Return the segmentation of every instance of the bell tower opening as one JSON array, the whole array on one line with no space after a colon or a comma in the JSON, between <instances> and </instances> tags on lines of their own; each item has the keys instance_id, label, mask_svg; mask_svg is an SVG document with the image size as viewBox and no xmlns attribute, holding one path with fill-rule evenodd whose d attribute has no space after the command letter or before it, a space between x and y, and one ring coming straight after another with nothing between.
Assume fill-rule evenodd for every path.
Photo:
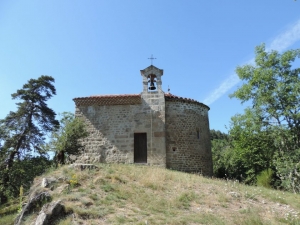
<instances>
[{"instance_id":1,"label":"bell tower opening","mask_svg":"<svg viewBox=\"0 0 300 225\"><path fill-rule=\"evenodd\" d=\"M155 85L157 80L156 79L156 75L152 74L151 73L148 77L148 91L155 91L157 89Z\"/></svg>"}]
</instances>

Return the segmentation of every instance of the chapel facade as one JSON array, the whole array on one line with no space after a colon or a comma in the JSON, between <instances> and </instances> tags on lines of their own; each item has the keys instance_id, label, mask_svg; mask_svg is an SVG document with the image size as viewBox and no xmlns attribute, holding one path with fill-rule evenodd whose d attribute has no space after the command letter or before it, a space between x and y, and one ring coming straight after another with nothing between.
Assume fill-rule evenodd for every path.
<instances>
[{"instance_id":1,"label":"chapel facade","mask_svg":"<svg viewBox=\"0 0 300 225\"><path fill-rule=\"evenodd\" d=\"M140 71L142 77L143 91L139 94L111 95L104 95L74 98L75 106L76 104L75 116L83 119L86 123L89 136L83 140L85 147L84 151L75 161L85 163L93 163L97 162L110 163L133 163L140 164L155 165L181 171L192 172L199 172L206 176L212 176L213 171L210 135L208 113L209 107L204 104L194 100L180 97L162 91L162 82L163 70L152 65Z\"/></svg>"}]
</instances>

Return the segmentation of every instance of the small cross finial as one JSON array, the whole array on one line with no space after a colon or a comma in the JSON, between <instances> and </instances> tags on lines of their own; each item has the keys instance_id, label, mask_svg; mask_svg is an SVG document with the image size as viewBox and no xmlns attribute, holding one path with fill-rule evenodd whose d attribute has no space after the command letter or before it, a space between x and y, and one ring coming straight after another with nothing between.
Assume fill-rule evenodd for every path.
<instances>
[{"instance_id":1,"label":"small cross finial","mask_svg":"<svg viewBox=\"0 0 300 225\"><path fill-rule=\"evenodd\" d=\"M170 93L170 89L168 84L168 93Z\"/></svg>"},{"instance_id":2,"label":"small cross finial","mask_svg":"<svg viewBox=\"0 0 300 225\"><path fill-rule=\"evenodd\" d=\"M153 58L153 54L152 53L150 58L147 58L151 60L151 65L153 65L153 60L157 58Z\"/></svg>"}]
</instances>

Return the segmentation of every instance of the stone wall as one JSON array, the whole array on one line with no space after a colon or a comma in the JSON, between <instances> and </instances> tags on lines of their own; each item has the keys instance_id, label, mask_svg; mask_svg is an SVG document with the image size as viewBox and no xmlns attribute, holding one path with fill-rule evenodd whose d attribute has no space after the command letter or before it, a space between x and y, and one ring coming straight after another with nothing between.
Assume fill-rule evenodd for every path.
<instances>
[{"instance_id":1,"label":"stone wall","mask_svg":"<svg viewBox=\"0 0 300 225\"><path fill-rule=\"evenodd\" d=\"M133 154L132 150L133 146L133 138L132 131L133 115L135 111L139 110L140 106L138 105L122 105L112 106L93 105L89 106L82 106L76 107L76 117L80 117L84 119L87 125L87 129L90 135L82 141L85 146L85 149L83 153L76 162L88 163L97 162L118 162L131 163L133 158Z\"/></svg>"},{"instance_id":2,"label":"stone wall","mask_svg":"<svg viewBox=\"0 0 300 225\"><path fill-rule=\"evenodd\" d=\"M177 100L172 101L166 101L166 140L167 162L167 167L172 169L189 172L200 172L207 176L212 176L212 161L211 146L209 126L208 115L208 108L202 104L188 102Z\"/></svg>"},{"instance_id":3,"label":"stone wall","mask_svg":"<svg viewBox=\"0 0 300 225\"><path fill-rule=\"evenodd\" d=\"M147 133L147 164L152 165L159 165L165 167L166 161L165 138L165 123L164 98L162 102L161 95L157 92L156 92L142 94L142 99L141 104L133 105L82 105L76 106L76 110L75 115L84 119L87 125L89 136L82 141L85 146L85 150L76 160L76 162L85 163L102 162L113 163L134 163L134 133Z\"/></svg>"}]
</instances>

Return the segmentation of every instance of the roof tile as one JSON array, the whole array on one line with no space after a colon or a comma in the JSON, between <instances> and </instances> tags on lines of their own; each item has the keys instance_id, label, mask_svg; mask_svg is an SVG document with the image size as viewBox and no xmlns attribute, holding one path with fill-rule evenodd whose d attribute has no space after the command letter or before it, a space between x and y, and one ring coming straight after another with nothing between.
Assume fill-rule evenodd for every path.
<instances>
[{"instance_id":1,"label":"roof tile","mask_svg":"<svg viewBox=\"0 0 300 225\"><path fill-rule=\"evenodd\" d=\"M141 95L139 94L127 94L123 95L96 95L88 97L84 97L74 98L73 100L77 106L86 105L128 105L141 104Z\"/></svg>"},{"instance_id":2,"label":"roof tile","mask_svg":"<svg viewBox=\"0 0 300 225\"><path fill-rule=\"evenodd\" d=\"M121 95L95 95L88 97L81 97L75 98L73 99L75 103L77 106L88 105L131 105L140 104L142 103L141 98L141 94L125 94ZM168 101L175 101L192 103L201 105L209 109L209 107L208 106L193 99L180 97L172 94L170 93L166 93L165 96L165 100Z\"/></svg>"}]
</instances>

